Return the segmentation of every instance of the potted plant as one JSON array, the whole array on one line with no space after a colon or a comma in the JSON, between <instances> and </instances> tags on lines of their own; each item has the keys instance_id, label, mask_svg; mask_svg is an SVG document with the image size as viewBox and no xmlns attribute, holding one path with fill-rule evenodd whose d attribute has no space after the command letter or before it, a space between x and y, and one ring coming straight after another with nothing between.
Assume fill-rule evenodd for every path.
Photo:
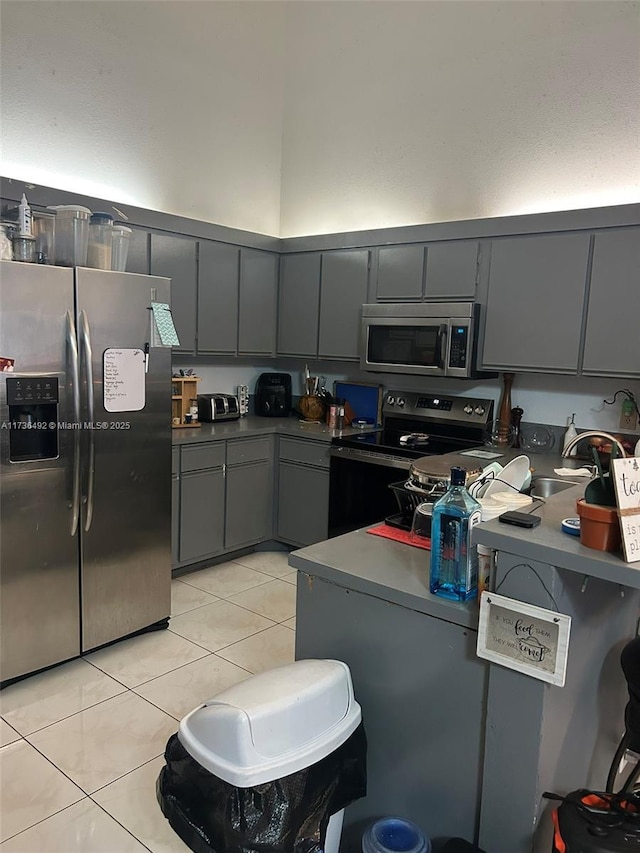
<instances>
[{"instance_id":1,"label":"potted plant","mask_svg":"<svg viewBox=\"0 0 640 853\"><path fill-rule=\"evenodd\" d=\"M609 470L604 474L601 464L599 454L596 447L591 448L598 475L586 486L584 497L577 501L577 511L580 518L580 542L587 547L603 551L618 551L621 544L620 526L616 498L612 463L618 453L616 445L612 443Z\"/></svg>"}]
</instances>

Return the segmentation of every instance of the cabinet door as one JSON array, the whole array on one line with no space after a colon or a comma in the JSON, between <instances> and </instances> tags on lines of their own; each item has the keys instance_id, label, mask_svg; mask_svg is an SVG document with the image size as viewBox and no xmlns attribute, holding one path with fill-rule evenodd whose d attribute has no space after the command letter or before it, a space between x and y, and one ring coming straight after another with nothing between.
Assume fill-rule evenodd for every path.
<instances>
[{"instance_id":1,"label":"cabinet door","mask_svg":"<svg viewBox=\"0 0 640 853\"><path fill-rule=\"evenodd\" d=\"M385 247L379 248L378 259L378 271L376 289L376 297L378 301L389 300L421 300L424 287L423 283L425 254L425 246L420 244Z\"/></svg>"},{"instance_id":2,"label":"cabinet door","mask_svg":"<svg viewBox=\"0 0 640 853\"><path fill-rule=\"evenodd\" d=\"M640 228L627 228L601 232L595 235L583 364L583 373L593 375L618 376L640 378L640 365L638 317L640 313Z\"/></svg>"},{"instance_id":3,"label":"cabinet door","mask_svg":"<svg viewBox=\"0 0 640 853\"><path fill-rule=\"evenodd\" d=\"M126 271L132 273L149 274L150 269L149 262L149 232L141 228L132 227L132 231L127 256Z\"/></svg>"},{"instance_id":4,"label":"cabinet door","mask_svg":"<svg viewBox=\"0 0 640 853\"><path fill-rule=\"evenodd\" d=\"M470 240L457 240L428 244L426 258L425 297L431 299L465 299L474 300L475 296L476 286L478 251L478 242Z\"/></svg>"},{"instance_id":5,"label":"cabinet door","mask_svg":"<svg viewBox=\"0 0 640 853\"><path fill-rule=\"evenodd\" d=\"M221 243L201 241L199 245L198 272L198 312L197 323L198 335L197 343L199 353L236 355L238 346L238 303L240 250L236 247Z\"/></svg>"},{"instance_id":6,"label":"cabinet door","mask_svg":"<svg viewBox=\"0 0 640 853\"><path fill-rule=\"evenodd\" d=\"M286 462L280 462L278 474L278 538L290 543L300 545L309 545L328 538L329 482L329 470L304 467Z\"/></svg>"},{"instance_id":7,"label":"cabinet door","mask_svg":"<svg viewBox=\"0 0 640 853\"><path fill-rule=\"evenodd\" d=\"M197 274L196 241L192 239L165 235L151 234L151 274L171 278L171 305L174 322L180 343L178 347L174 347L174 352L194 354L196 347L196 304Z\"/></svg>"},{"instance_id":8,"label":"cabinet door","mask_svg":"<svg viewBox=\"0 0 640 853\"><path fill-rule=\"evenodd\" d=\"M573 374L577 373L590 238L588 234L574 233L498 239L492 242L482 361L482 366L487 368Z\"/></svg>"},{"instance_id":9,"label":"cabinet door","mask_svg":"<svg viewBox=\"0 0 640 853\"><path fill-rule=\"evenodd\" d=\"M271 356L275 354L278 264L278 255L257 250L242 249L240 264L240 289L238 353L242 355L266 355Z\"/></svg>"},{"instance_id":10,"label":"cabinet door","mask_svg":"<svg viewBox=\"0 0 640 853\"><path fill-rule=\"evenodd\" d=\"M271 538L272 492L271 463L265 461L228 468L226 474L226 515L225 546L226 550L263 541Z\"/></svg>"},{"instance_id":11,"label":"cabinet door","mask_svg":"<svg viewBox=\"0 0 640 853\"><path fill-rule=\"evenodd\" d=\"M180 482L180 538L179 553L180 563L193 562L222 551L224 544L225 480L223 469L219 468L182 474Z\"/></svg>"},{"instance_id":12,"label":"cabinet door","mask_svg":"<svg viewBox=\"0 0 640 853\"><path fill-rule=\"evenodd\" d=\"M277 348L278 355L287 355L316 357L318 352L318 334L320 287L320 272L321 252L297 255L286 255L281 258L280 273Z\"/></svg>"},{"instance_id":13,"label":"cabinet door","mask_svg":"<svg viewBox=\"0 0 640 853\"><path fill-rule=\"evenodd\" d=\"M322 262L320 310L319 349L319 358L325 358L357 361L359 357L359 347L362 304L367 301L369 261L369 250L338 250L330 252L323 253Z\"/></svg>"},{"instance_id":14,"label":"cabinet door","mask_svg":"<svg viewBox=\"0 0 640 853\"><path fill-rule=\"evenodd\" d=\"M180 478L178 474L172 474L172 525L171 532L172 554L172 563L174 567L179 563L179 541L180 529L179 525L180 517Z\"/></svg>"}]
</instances>

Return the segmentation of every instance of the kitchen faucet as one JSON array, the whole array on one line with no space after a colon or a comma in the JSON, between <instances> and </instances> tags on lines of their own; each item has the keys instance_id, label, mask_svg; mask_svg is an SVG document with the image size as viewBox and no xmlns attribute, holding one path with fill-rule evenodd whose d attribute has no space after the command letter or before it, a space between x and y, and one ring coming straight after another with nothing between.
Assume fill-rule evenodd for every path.
<instances>
[{"instance_id":1,"label":"kitchen faucet","mask_svg":"<svg viewBox=\"0 0 640 853\"><path fill-rule=\"evenodd\" d=\"M592 437L600 437L605 438L613 444L615 444L620 452L622 458L626 457L625 449L624 448L620 441L608 433L596 430L595 430L581 432L569 442L563 450L562 454L562 458L567 458L570 452L582 439Z\"/></svg>"}]
</instances>

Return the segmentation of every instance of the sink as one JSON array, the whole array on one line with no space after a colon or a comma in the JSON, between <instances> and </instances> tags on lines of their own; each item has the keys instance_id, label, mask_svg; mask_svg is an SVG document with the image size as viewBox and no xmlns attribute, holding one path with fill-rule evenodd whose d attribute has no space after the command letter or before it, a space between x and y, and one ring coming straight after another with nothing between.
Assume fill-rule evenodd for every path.
<instances>
[{"instance_id":1,"label":"sink","mask_svg":"<svg viewBox=\"0 0 640 853\"><path fill-rule=\"evenodd\" d=\"M548 498L578 484L574 481L545 477L534 477L531 482L530 495L533 497Z\"/></svg>"}]
</instances>

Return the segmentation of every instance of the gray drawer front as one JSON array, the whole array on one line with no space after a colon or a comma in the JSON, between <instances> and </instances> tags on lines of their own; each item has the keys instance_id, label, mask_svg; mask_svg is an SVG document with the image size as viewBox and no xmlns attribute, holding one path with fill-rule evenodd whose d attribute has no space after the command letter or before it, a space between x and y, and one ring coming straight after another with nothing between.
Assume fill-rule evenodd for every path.
<instances>
[{"instance_id":1,"label":"gray drawer front","mask_svg":"<svg viewBox=\"0 0 640 853\"><path fill-rule=\"evenodd\" d=\"M221 467L225 462L225 442L216 442L212 443L181 448L181 473L210 468Z\"/></svg>"},{"instance_id":2,"label":"gray drawer front","mask_svg":"<svg viewBox=\"0 0 640 853\"><path fill-rule=\"evenodd\" d=\"M227 445L227 464L232 465L257 461L270 460L272 456L272 449L271 438L267 436L263 437L244 440L237 440L229 441Z\"/></svg>"},{"instance_id":3,"label":"gray drawer front","mask_svg":"<svg viewBox=\"0 0 640 853\"><path fill-rule=\"evenodd\" d=\"M172 474L180 474L180 449L177 447L172 447Z\"/></svg>"},{"instance_id":4,"label":"gray drawer front","mask_svg":"<svg viewBox=\"0 0 640 853\"><path fill-rule=\"evenodd\" d=\"M280 460L286 460L306 464L328 468L330 463L329 450L330 445L321 442L302 440L287 438L280 438L279 455Z\"/></svg>"}]
</instances>

